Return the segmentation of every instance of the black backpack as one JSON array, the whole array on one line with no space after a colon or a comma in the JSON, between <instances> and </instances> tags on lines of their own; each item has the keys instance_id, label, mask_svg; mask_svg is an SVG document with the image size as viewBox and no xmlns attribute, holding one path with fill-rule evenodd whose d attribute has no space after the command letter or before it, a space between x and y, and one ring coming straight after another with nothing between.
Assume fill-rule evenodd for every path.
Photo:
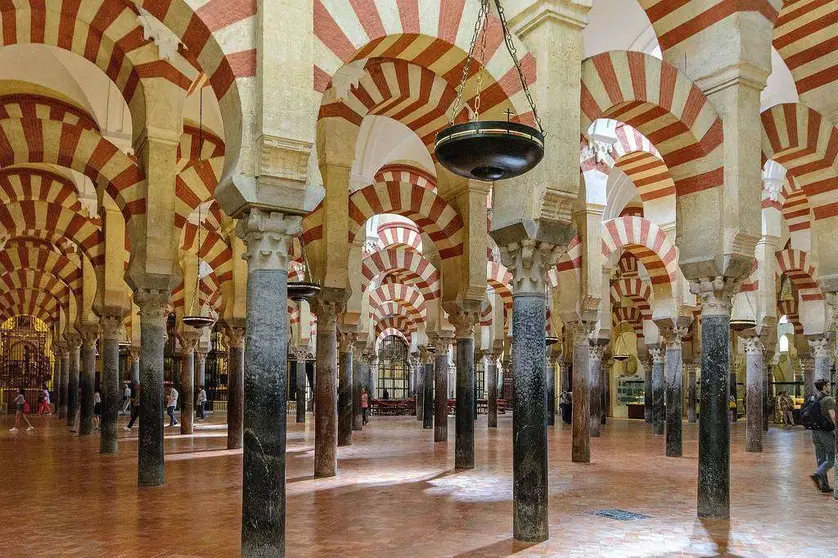
<instances>
[{"instance_id":1,"label":"black backpack","mask_svg":"<svg viewBox=\"0 0 838 558\"><path fill-rule=\"evenodd\" d=\"M830 432L834 430L835 426L829 417L824 414L821 408L820 401L826 396L813 396L801 407L800 416L801 423L806 429Z\"/></svg>"}]
</instances>

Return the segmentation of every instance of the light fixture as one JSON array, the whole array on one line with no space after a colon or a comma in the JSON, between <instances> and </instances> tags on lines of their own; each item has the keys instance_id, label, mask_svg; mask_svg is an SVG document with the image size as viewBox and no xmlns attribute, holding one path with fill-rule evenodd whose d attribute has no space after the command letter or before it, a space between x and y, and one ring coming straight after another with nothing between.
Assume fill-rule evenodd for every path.
<instances>
[{"instance_id":1,"label":"light fixture","mask_svg":"<svg viewBox=\"0 0 838 558\"><path fill-rule=\"evenodd\" d=\"M538 129L520 123L510 122L511 111L507 110L507 121L479 121L483 68L478 69L476 84L477 91L473 103L472 119L467 123L455 124L465 91L479 37L481 64L485 64L486 47L490 7L489 0L481 0L468 55L449 119L449 126L437 134L435 144L435 155L442 165L455 174L471 179L490 181L512 178L532 170L543 159L545 134L521 67L500 0L494 0L501 25L505 46L514 64L521 86L531 110Z\"/></svg>"},{"instance_id":2,"label":"light fixture","mask_svg":"<svg viewBox=\"0 0 838 558\"><path fill-rule=\"evenodd\" d=\"M625 348L625 344L622 338L622 335L618 335L617 340L615 346L614 354L612 355L612 359L618 362L622 362L628 360L630 355L627 352ZM622 344L622 351L620 348Z\"/></svg>"},{"instance_id":3,"label":"light fixture","mask_svg":"<svg viewBox=\"0 0 838 558\"><path fill-rule=\"evenodd\" d=\"M554 345L559 342L559 338L554 336L546 336L545 339L545 345L548 347Z\"/></svg>"},{"instance_id":4,"label":"light fixture","mask_svg":"<svg viewBox=\"0 0 838 558\"><path fill-rule=\"evenodd\" d=\"M304 271L303 281L288 281L287 286L287 294L288 298L298 303L304 300L308 301L316 297L321 289L320 285L311 279L310 270L307 260L303 241L300 238L299 242L303 259Z\"/></svg>"}]
</instances>

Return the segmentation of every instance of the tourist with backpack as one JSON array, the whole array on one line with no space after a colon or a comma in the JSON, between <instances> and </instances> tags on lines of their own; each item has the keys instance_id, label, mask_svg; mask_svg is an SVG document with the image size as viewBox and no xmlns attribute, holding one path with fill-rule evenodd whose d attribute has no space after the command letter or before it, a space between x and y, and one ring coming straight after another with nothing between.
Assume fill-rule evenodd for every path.
<instances>
[{"instance_id":1,"label":"tourist with backpack","mask_svg":"<svg viewBox=\"0 0 838 558\"><path fill-rule=\"evenodd\" d=\"M816 471L811 477L817 488L824 493L831 493L834 489L829 486L828 471L835 465L836 447L835 427L836 421L836 406L835 399L829 395L829 382L825 379L819 379L815 382L816 394L806 402L801 410L800 416L801 422L805 428L812 431L813 440L818 467Z\"/></svg>"}]
</instances>

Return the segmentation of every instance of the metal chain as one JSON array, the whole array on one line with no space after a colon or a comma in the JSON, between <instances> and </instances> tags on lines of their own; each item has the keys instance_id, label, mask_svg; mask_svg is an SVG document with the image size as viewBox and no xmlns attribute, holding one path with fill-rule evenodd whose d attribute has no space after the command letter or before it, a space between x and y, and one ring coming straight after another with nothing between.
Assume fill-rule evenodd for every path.
<instances>
[{"instance_id":1,"label":"metal chain","mask_svg":"<svg viewBox=\"0 0 838 558\"><path fill-rule=\"evenodd\" d=\"M534 119L541 133L546 137L546 133L539 118L534 101L530 92L517 55L517 50L512 40L511 34L509 30L504 10L501 4L501 0L494 0L497 9L503 32L505 43L508 51L511 56L519 77L525 96L533 114Z\"/></svg>"},{"instance_id":2,"label":"metal chain","mask_svg":"<svg viewBox=\"0 0 838 558\"><path fill-rule=\"evenodd\" d=\"M485 58L487 42L488 20L488 7L486 11L487 16L483 20L480 50L480 62L481 66L478 68L476 90L476 94L473 101L474 110L473 121L479 121L479 117L481 102L481 97L483 82L483 74L485 70L486 59Z\"/></svg>"},{"instance_id":3,"label":"metal chain","mask_svg":"<svg viewBox=\"0 0 838 558\"><path fill-rule=\"evenodd\" d=\"M472 39L470 43L470 48L467 57L466 64L464 65L461 79L454 102L452 106L451 113L449 120L449 125L453 125L460 107L465 89L466 82L469 74L471 64L473 60L474 52L482 25L481 24L484 18L488 19L488 4L489 0L481 0L481 6L476 20Z\"/></svg>"}]
</instances>

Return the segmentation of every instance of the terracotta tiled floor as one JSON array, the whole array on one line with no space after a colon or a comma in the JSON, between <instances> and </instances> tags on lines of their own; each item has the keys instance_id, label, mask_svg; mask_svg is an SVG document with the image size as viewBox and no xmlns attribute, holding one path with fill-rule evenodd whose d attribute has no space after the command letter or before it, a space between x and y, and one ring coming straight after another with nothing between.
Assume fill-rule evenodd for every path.
<instances>
[{"instance_id":1,"label":"terracotta tiled floor","mask_svg":"<svg viewBox=\"0 0 838 558\"><path fill-rule=\"evenodd\" d=\"M703 523L695 519L696 426L685 425L685 458L663 458L663 440L652 436L644 423L614 420L592 444L594 462L584 466L570 463L570 430L558 426L550 431L550 542L528 547L511 542L511 417L505 416L496 430L488 433L484 416L476 424L476 470L464 472L453 471L453 419L448 426L452 439L448 444L433 444L432 434L411 418L378 418L362 433L355 433L355 446L339 449L339 476L326 480L313 480L313 425L289 422L288 495L288 554L294 556L493 556L519 553L527 555L614 556L726 555L749 556L831 555L838 552L838 502L816 492L808 476L814 460L809 434L801 430L786 431L771 426L764 454L743 453L744 423L735 426L732 471L732 521ZM138 490L136 486L136 437L122 439L118 457L98 456L98 438L80 439L68 433L60 419L38 418L35 432L8 433L9 417L0 419L0 479L0 555L82 554L87 555L237 555L239 550L241 453L225 451L226 436L221 415L190 437L167 436L166 487ZM589 514L602 508L618 508L650 515L645 521L621 522Z\"/></svg>"}]
</instances>

